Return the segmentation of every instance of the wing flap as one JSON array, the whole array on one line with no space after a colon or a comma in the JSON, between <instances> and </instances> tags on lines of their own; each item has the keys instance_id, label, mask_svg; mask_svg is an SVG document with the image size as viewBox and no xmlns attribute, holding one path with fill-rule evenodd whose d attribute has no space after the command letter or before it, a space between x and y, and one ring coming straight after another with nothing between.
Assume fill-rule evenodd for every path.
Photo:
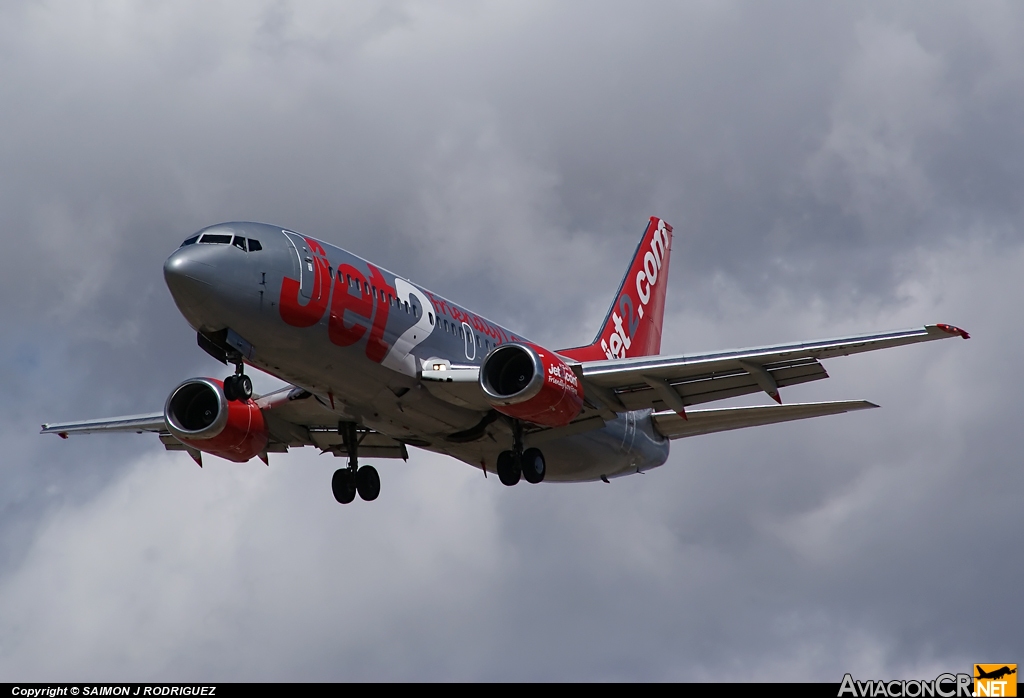
<instances>
[{"instance_id":1,"label":"wing flap","mask_svg":"<svg viewBox=\"0 0 1024 698\"><path fill-rule=\"evenodd\" d=\"M737 429L765 425L874 408L879 406L867 401L833 401L831 402L803 403L788 405L757 406L688 411L686 420L673 412L656 413L651 417L656 430L668 439L675 439Z\"/></svg>"},{"instance_id":2,"label":"wing flap","mask_svg":"<svg viewBox=\"0 0 1024 698\"><path fill-rule=\"evenodd\" d=\"M715 401L759 392L763 389L754 376L743 368L695 376L669 382L670 387L679 394L687 406ZM827 378L827 373L817 360L803 360L798 362L782 363L765 366L779 388ZM671 408L648 383L625 387L617 392L618 399L627 408L633 410L652 408L659 411Z\"/></svg>"},{"instance_id":3,"label":"wing flap","mask_svg":"<svg viewBox=\"0 0 1024 698\"><path fill-rule=\"evenodd\" d=\"M404 443L380 433L372 431L360 431L356 452L361 457L408 459L408 452ZM349 453L344 437L335 430L312 428L310 432L310 437L314 445L322 451L332 453L336 456L347 457Z\"/></svg>"}]
</instances>

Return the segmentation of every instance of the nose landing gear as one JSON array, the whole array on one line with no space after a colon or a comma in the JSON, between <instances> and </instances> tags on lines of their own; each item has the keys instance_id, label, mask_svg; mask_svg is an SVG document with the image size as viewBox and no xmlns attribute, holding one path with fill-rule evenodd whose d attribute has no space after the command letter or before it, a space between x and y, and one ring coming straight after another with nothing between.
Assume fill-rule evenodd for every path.
<instances>
[{"instance_id":1,"label":"nose landing gear","mask_svg":"<svg viewBox=\"0 0 1024 698\"><path fill-rule=\"evenodd\" d=\"M513 423L513 449L501 452L498 457L496 467L499 479L505 486L515 486L522 478L533 485L542 482L546 474L546 463L542 452L535 448L524 449L522 426L521 422L516 419Z\"/></svg>"},{"instance_id":2,"label":"nose landing gear","mask_svg":"<svg viewBox=\"0 0 1024 698\"><path fill-rule=\"evenodd\" d=\"M349 465L345 468L338 469L334 474L332 480L332 491L336 500L342 504L352 503L357 493L363 501L374 501L380 494L380 481L379 474L373 466L358 466L358 445L359 441L355 423L350 422L338 426L342 431L344 443L349 455Z\"/></svg>"},{"instance_id":3,"label":"nose landing gear","mask_svg":"<svg viewBox=\"0 0 1024 698\"><path fill-rule=\"evenodd\" d=\"M239 400L237 401L245 402L251 399L253 393L252 382L250 378L244 374L244 364L240 359L235 362L236 370L234 375L227 377L224 381L224 389L225 397L230 401Z\"/></svg>"}]
</instances>

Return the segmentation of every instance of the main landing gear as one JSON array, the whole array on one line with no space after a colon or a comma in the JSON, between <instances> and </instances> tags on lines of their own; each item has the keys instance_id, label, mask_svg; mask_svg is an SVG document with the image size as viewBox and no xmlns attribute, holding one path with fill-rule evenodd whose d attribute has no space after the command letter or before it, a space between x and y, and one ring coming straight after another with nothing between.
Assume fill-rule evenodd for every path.
<instances>
[{"instance_id":1,"label":"main landing gear","mask_svg":"<svg viewBox=\"0 0 1024 698\"><path fill-rule=\"evenodd\" d=\"M546 474L546 464L542 452L535 448L524 449L522 426L518 420L513 421L513 449L501 452L498 457L496 467L499 479L505 486L514 486L519 482L521 477L531 484L536 484L542 482Z\"/></svg>"},{"instance_id":2,"label":"main landing gear","mask_svg":"<svg viewBox=\"0 0 1024 698\"><path fill-rule=\"evenodd\" d=\"M246 402L252 397L253 391L252 382L250 378L244 374L244 364L240 358L235 363L235 374L226 378L223 384L225 396L229 401L237 400L241 402Z\"/></svg>"},{"instance_id":3,"label":"main landing gear","mask_svg":"<svg viewBox=\"0 0 1024 698\"><path fill-rule=\"evenodd\" d=\"M371 466L358 467L358 436L355 423L350 422L339 425L349 457L349 467L338 469L334 474L332 480L332 489L335 499L342 504L352 503L357 493L363 501L374 501L380 494L380 480L379 475L375 468Z\"/></svg>"}]
</instances>

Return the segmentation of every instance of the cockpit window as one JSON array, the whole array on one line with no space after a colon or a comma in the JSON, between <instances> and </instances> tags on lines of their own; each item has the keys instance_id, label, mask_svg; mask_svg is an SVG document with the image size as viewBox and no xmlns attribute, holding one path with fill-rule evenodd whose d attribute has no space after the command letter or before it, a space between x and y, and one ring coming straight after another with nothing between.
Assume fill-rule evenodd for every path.
<instances>
[{"instance_id":1,"label":"cockpit window","mask_svg":"<svg viewBox=\"0 0 1024 698\"><path fill-rule=\"evenodd\" d=\"M209 244L230 244L232 240L232 235L214 234L204 234L199 242Z\"/></svg>"},{"instance_id":2,"label":"cockpit window","mask_svg":"<svg viewBox=\"0 0 1024 698\"><path fill-rule=\"evenodd\" d=\"M254 239L247 239L242 236L237 235L206 233L208 234L196 235L185 240L180 247L182 247L194 244L198 242L206 244L232 244L242 250L252 252L261 251L263 248L260 242Z\"/></svg>"}]
</instances>

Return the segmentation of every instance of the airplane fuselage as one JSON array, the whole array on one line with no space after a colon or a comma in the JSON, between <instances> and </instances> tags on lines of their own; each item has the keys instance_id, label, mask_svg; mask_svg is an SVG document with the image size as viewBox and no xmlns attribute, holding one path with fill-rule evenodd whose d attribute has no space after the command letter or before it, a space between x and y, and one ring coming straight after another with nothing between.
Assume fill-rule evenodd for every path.
<instances>
[{"instance_id":1,"label":"airplane fuselage","mask_svg":"<svg viewBox=\"0 0 1024 698\"><path fill-rule=\"evenodd\" d=\"M165 263L165 279L179 309L197 333L226 337L249 364L312 393L342 421L353 421L411 445L442 453L493 473L498 453L511 447L511 432L501 420L489 420L485 405L468 404L420 377L425 365L480 366L490 351L509 342L528 342L524 337L338 247L274 226L252 223L228 223L207 228L185 242ZM581 481L629 474L659 466L667 459L670 443L653 429L649 409L616 415L601 427L546 439L542 446L547 466L546 481Z\"/></svg>"}]
</instances>

